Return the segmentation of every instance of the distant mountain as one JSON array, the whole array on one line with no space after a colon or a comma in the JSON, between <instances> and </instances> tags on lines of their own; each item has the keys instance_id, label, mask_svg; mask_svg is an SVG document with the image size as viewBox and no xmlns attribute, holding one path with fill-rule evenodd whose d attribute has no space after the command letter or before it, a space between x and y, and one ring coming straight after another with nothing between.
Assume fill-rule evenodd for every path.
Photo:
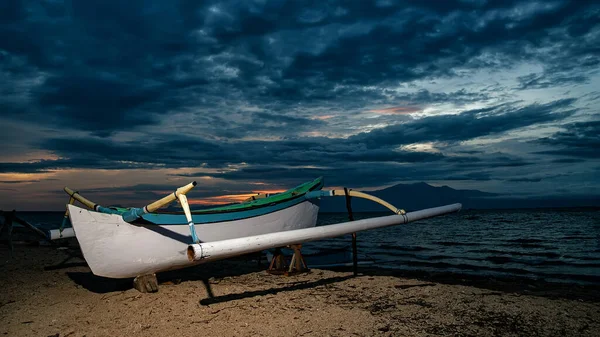
<instances>
[{"instance_id":1,"label":"distant mountain","mask_svg":"<svg viewBox=\"0 0 600 337\"><path fill-rule=\"evenodd\" d=\"M458 190L447 186L437 187L422 182L413 184L398 184L385 189L367 192L384 200L395 206L409 211L455 203L461 203L464 209L472 208L477 209L521 208L570 207L600 207L600 196L580 197L576 198L570 197L522 198L511 198L497 194L484 192L477 190ZM352 197L352 208L354 212L386 212L386 208L371 201ZM345 199L341 197L321 198L321 212L346 212Z\"/></svg>"}]
</instances>

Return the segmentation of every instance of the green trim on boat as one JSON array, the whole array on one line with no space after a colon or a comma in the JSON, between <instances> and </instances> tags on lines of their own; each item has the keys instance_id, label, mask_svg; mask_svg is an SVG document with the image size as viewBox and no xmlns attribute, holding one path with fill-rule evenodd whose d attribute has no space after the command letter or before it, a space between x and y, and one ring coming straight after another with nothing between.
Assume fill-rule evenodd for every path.
<instances>
[{"instance_id":1,"label":"green trim on boat","mask_svg":"<svg viewBox=\"0 0 600 337\"><path fill-rule=\"evenodd\" d=\"M324 185L322 176L312 181L304 183L296 187L281 193L264 198L262 198L246 202L211 208L198 210L191 210L192 215L201 214L222 213L239 211L256 208L279 203L292 199L305 194L308 192L315 190L320 190ZM117 206L107 207L119 213L120 215L132 209ZM152 214L179 214L179 211L175 212L164 211L158 210Z\"/></svg>"},{"instance_id":2,"label":"green trim on boat","mask_svg":"<svg viewBox=\"0 0 600 337\"><path fill-rule=\"evenodd\" d=\"M218 213L244 210L273 204L292 199L305 194L310 191L321 189L323 186L323 178L319 177L313 181L307 182L284 192L271 196L247 202L200 210L192 210L192 214Z\"/></svg>"}]
</instances>

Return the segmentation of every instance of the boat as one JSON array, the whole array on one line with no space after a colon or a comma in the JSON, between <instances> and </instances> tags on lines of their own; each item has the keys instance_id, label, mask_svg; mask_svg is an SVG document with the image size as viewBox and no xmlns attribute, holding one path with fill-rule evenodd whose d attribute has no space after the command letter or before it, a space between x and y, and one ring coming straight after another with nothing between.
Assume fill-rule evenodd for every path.
<instances>
[{"instance_id":1,"label":"boat","mask_svg":"<svg viewBox=\"0 0 600 337\"><path fill-rule=\"evenodd\" d=\"M403 211L376 197L355 190L337 190L321 191L324 186L323 178L319 177L312 181L306 182L279 194L258 194L241 203L206 209L190 210L191 220L185 212L188 208L186 194L196 185L196 181L178 189L172 194L143 208L104 207L85 198L75 191L67 187L63 189L70 197L69 204L79 201L90 209L101 213L121 215L126 222L133 222L137 224L156 225L178 225L194 226L194 224L207 224L249 219L265 214L287 209L283 214L290 214L299 209L302 219L288 219L284 216L273 228L265 227L255 228L248 226L235 227L231 228L237 235L256 235L264 232L287 230L311 227L315 225L319 198L323 196L345 196L365 198L381 204L395 213L399 213ZM47 237L51 240L74 237L75 233L72 227L65 227L70 212L68 210L59 229L48 230ZM213 241L230 238L229 229L224 230L220 224L219 230L215 232L205 227L204 239ZM182 204L183 211L177 212L162 211L159 209L176 200ZM194 242L199 241L194 230L190 228L189 232ZM251 225L257 219L246 222Z\"/></svg>"},{"instance_id":2,"label":"boat","mask_svg":"<svg viewBox=\"0 0 600 337\"><path fill-rule=\"evenodd\" d=\"M324 180L320 177L312 181L307 182L281 193L270 195L261 194L241 203L205 209L189 210L192 223L191 225L185 210L178 212L161 211L160 208L173 201L185 196L187 192L197 185L193 182L183 187L166 197L166 201L155 202L160 205L148 206L156 210L148 212L141 208L104 207L90 201L83 197L77 192L65 187L65 192L71 197L69 204L79 201L89 208L101 213L122 215L127 221L150 228L158 228L152 225L169 225L169 229L184 236L189 234L194 242L198 241L194 230L190 230L188 226L203 225L203 240L220 240L230 238L234 235L253 235L265 233L275 230L279 231L309 227L315 225L318 211L318 200L304 198L305 193L322 190ZM52 240L75 236L73 229L65 226L69 212L67 211L60 228L48 231L48 238ZM256 217L272 213L271 217L276 217L280 220L267 225L259 226L253 225L256 221L266 221ZM222 224L239 220L244 221L226 225ZM184 241L189 238L179 238Z\"/></svg>"},{"instance_id":3,"label":"boat","mask_svg":"<svg viewBox=\"0 0 600 337\"><path fill-rule=\"evenodd\" d=\"M261 197L238 204L202 210L191 210L185 194L195 186L195 182L182 187L160 200L141 208L118 208L104 207L91 202L72 190L65 189L71 197L67 212L74 234L78 241L84 257L94 275L112 278L126 278L142 276L164 271L188 267L203 263L269 249L353 233L360 231L400 224L457 211L462 205L456 204L408 213L374 196L361 192L347 189L339 190L323 190L323 178L318 178L280 194ZM361 220L333 225L315 227L321 198L335 196L365 198L380 203L392 211L394 215ZM183 212L168 212L158 210L176 200L181 204ZM82 202L88 209L73 205L73 199Z\"/></svg>"}]
</instances>

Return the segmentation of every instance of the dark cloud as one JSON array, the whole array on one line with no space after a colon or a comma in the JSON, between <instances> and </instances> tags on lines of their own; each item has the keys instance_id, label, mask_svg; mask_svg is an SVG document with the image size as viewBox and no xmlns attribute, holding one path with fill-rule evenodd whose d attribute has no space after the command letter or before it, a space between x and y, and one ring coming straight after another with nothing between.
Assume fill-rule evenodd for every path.
<instances>
[{"instance_id":1,"label":"dark cloud","mask_svg":"<svg viewBox=\"0 0 600 337\"><path fill-rule=\"evenodd\" d=\"M454 151L458 154L471 154L469 155L481 154L485 152L478 150L460 150L458 151Z\"/></svg>"},{"instance_id":2,"label":"dark cloud","mask_svg":"<svg viewBox=\"0 0 600 337\"><path fill-rule=\"evenodd\" d=\"M165 114L187 103L171 91L181 88L205 84L207 80L203 76L178 78L176 72L189 72L191 53L199 51L200 47L190 40L190 31L202 24L200 18L188 18L188 11L193 12L198 9L187 5L157 3L153 5L139 1L115 4L108 4L101 1L56 3L18 2L18 8L5 14L10 17L9 23L0 26L0 49L26 61L27 66L9 71L23 73L39 72L29 77L37 77L35 84L31 83L30 98L19 105L0 104L8 106L6 110L16 118L27 116L43 116L47 122L67 128L89 130L105 136L117 130L126 130L149 124L157 124L156 115Z\"/></svg>"},{"instance_id":3,"label":"dark cloud","mask_svg":"<svg viewBox=\"0 0 600 337\"><path fill-rule=\"evenodd\" d=\"M104 78L99 74L84 76L72 76L64 75L47 79L38 97L38 102L50 116L60 116L61 122L76 125L81 129L99 132L110 130L126 129L142 125L157 123L153 115L147 112L158 112L150 110L145 113L140 111L144 104L153 100L160 92L159 88L144 88L138 84L132 86L132 82L113 77Z\"/></svg>"},{"instance_id":4,"label":"dark cloud","mask_svg":"<svg viewBox=\"0 0 600 337\"><path fill-rule=\"evenodd\" d=\"M145 169L191 167L215 168L223 170L215 174L202 171L184 176L195 177L207 175L233 180L259 180L268 177L269 181L283 183L282 179L294 177L295 183L318 176L324 176L333 184L350 184L354 181L369 182L373 184L384 184L402 180L461 180L488 181L501 174L502 169L530 166L536 163L517 156L500 153L486 154L476 150L467 150L448 156L440 152L424 152L401 150L397 146L424 141L455 142L508 131L518 128L561 119L573 113L571 106L574 100L562 100L544 104L535 104L519 108L509 105L504 105L469 111L457 116L442 116L421 118L399 125L376 130L345 139L334 139L323 137L281 139L277 141L245 141L234 138L228 141L213 141L202 138L175 134L165 134L141 141L126 141L118 142L99 137L77 138L58 138L46 140L40 143L40 147L53 153L63 159L21 163L0 163L0 172L43 172L60 168ZM272 127L289 125L298 128L321 123L309 119L254 113L265 124L272 123ZM226 169L230 164L240 169Z\"/></svg>"},{"instance_id":5,"label":"dark cloud","mask_svg":"<svg viewBox=\"0 0 600 337\"><path fill-rule=\"evenodd\" d=\"M320 80L325 86L331 83L370 85L456 75L453 69L466 66L470 68L496 68L524 59L548 61L548 55L552 60L551 67L586 69L594 66L596 49L588 44L570 40L586 34L598 24L598 6L584 6L580 3L564 2L554 6L544 6L532 3L527 14L515 15L511 5L521 6L525 3L506 3L492 10L495 4L489 3L490 7L453 3L439 2L418 8L418 3L413 9L397 10L398 18L390 23L383 22L364 33L351 36L343 36L321 53L300 52L286 71L286 77L294 80L311 78ZM537 52L541 47L550 47L553 53ZM484 57L493 52L496 57ZM388 8L391 13L395 8Z\"/></svg>"},{"instance_id":6,"label":"dark cloud","mask_svg":"<svg viewBox=\"0 0 600 337\"><path fill-rule=\"evenodd\" d=\"M63 157L70 158L68 162L54 161L45 161L41 163L59 162L64 167L76 168L81 167L94 167L106 169L148 168L191 167L202 165L199 159L206 158L210 161L215 161L225 165L230 160L235 160L235 155L229 156L222 146L205 140L174 135L165 139L160 139L144 141L116 142L95 137L80 139L67 138L51 139L44 142L41 147Z\"/></svg>"},{"instance_id":7,"label":"dark cloud","mask_svg":"<svg viewBox=\"0 0 600 337\"><path fill-rule=\"evenodd\" d=\"M512 156L493 154L488 155L475 158L471 157L467 157L460 161L455 165L456 168L471 169L492 167L496 168L509 167L517 167L528 166L536 164L535 162L525 160L522 158ZM455 160L450 162L457 161Z\"/></svg>"},{"instance_id":8,"label":"dark cloud","mask_svg":"<svg viewBox=\"0 0 600 337\"><path fill-rule=\"evenodd\" d=\"M40 173L63 169L75 168L79 168L83 169L87 168L92 169L124 169L147 168L151 165L146 164L142 165L135 163L131 163L125 162L121 163L113 161L96 159L97 158L76 158L72 159L44 160L28 162L0 162L0 173Z\"/></svg>"},{"instance_id":9,"label":"dark cloud","mask_svg":"<svg viewBox=\"0 0 600 337\"><path fill-rule=\"evenodd\" d=\"M598 6L576 2L560 2L545 6L517 1L466 2L462 1L427 2L392 2L386 5L365 1L351 3L332 1L315 2L310 4L293 2L233 2L172 3L137 1L116 4L97 1L65 3L9 1L3 5L3 24L0 28L0 48L13 57L22 57L26 64L10 69L17 74L40 78L31 92L31 101L2 105L15 117L45 115L47 121L63 127L82 128L107 137L113 130L127 130L158 123L161 117L173 111L201 106L203 99L253 102L268 108L267 114L281 114L289 107L277 101L306 101L310 104L344 98L344 108L364 105L369 94L363 87L376 86L370 94L382 101L393 96L395 101L438 102L480 101L486 94L481 92L432 93L425 90L412 94L385 91L390 86L417 79L457 76L455 69L499 68L525 60L541 61L547 65L545 73L522 77L522 87L544 87L587 81L586 71L597 66L597 49L589 34L598 24ZM251 126L260 126L259 117Z\"/></svg>"},{"instance_id":10,"label":"dark cloud","mask_svg":"<svg viewBox=\"0 0 600 337\"><path fill-rule=\"evenodd\" d=\"M449 172L445 175L433 176L429 179L445 180L450 181L462 180L473 181L487 181L491 180L494 175L492 172L487 171L478 172L460 173Z\"/></svg>"},{"instance_id":11,"label":"dark cloud","mask_svg":"<svg viewBox=\"0 0 600 337\"><path fill-rule=\"evenodd\" d=\"M598 159L600 156L600 121L594 120L595 121L580 122L568 124L564 126L564 130L556 133L550 137L543 138L536 141L538 143L554 147L557 149L536 152L536 154L545 154Z\"/></svg>"},{"instance_id":12,"label":"dark cloud","mask_svg":"<svg viewBox=\"0 0 600 337\"><path fill-rule=\"evenodd\" d=\"M538 183L544 181L552 180L552 179L569 176L569 174L564 173L560 173L558 174L534 174L534 175L518 177L505 179L505 181L512 182L517 182Z\"/></svg>"},{"instance_id":13,"label":"dark cloud","mask_svg":"<svg viewBox=\"0 0 600 337\"><path fill-rule=\"evenodd\" d=\"M534 177L532 178L516 178L506 179L506 181L515 182L526 182L530 183L543 181L541 180L544 178L540 177Z\"/></svg>"},{"instance_id":14,"label":"dark cloud","mask_svg":"<svg viewBox=\"0 0 600 337\"><path fill-rule=\"evenodd\" d=\"M579 74L575 75L576 74L552 73L546 73L540 74L532 73L527 75L519 77L518 78L520 85L518 89L522 90L525 89L543 89L558 86L570 84L580 84L588 82L588 77L584 75Z\"/></svg>"},{"instance_id":15,"label":"dark cloud","mask_svg":"<svg viewBox=\"0 0 600 337\"><path fill-rule=\"evenodd\" d=\"M6 147L0 173L33 173L72 168L99 168L113 170L195 167L220 171L211 175L241 184L245 180L265 180L287 186L323 175L331 185L384 184L405 180L453 180L527 182L543 178L519 171L534 170L535 164L557 167L583 165L598 158L598 122L569 122L597 112L598 92L583 93L575 89L592 83L599 70L600 8L595 2L581 1L530 2L522 0L498 1L265 1L196 1L164 2L139 0L110 3L103 1L45 2L8 0L0 3L0 109L6 125L36 125L27 132L4 130ZM538 141L479 143L480 138L506 137L528 129L535 139L535 127L562 125L563 130ZM29 150L59 158L46 160L16 159ZM435 115L427 108L452 109L453 114ZM149 197L154 186L132 186ZM416 143L432 144L429 150L404 147ZM573 91L556 95L554 88ZM518 149L519 143L532 147L525 150Z\"/></svg>"},{"instance_id":16,"label":"dark cloud","mask_svg":"<svg viewBox=\"0 0 600 337\"><path fill-rule=\"evenodd\" d=\"M220 128L212 130L213 134L219 137L230 139L238 139L246 137L256 138L257 137L283 137L297 135L303 132L311 132L327 125L323 121L316 119L287 115L283 113L279 114L275 114L266 112L240 112L238 111L230 115L230 120L219 119Z\"/></svg>"},{"instance_id":17,"label":"dark cloud","mask_svg":"<svg viewBox=\"0 0 600 337\"><path fill-rule=\"evenodd\" d=\"M574 163L581 163L586 161L584 159L568 158L560 158L558 159L553 159L552 162L555 163L565 163L569 164Z\"/></svg>"},{"instance_id":18,"label":"dark cloud","mask_svg":"<svg viewBox=\"0 0 600 337\"><path fill-rule=\"evenodd\" d=\"M508 105L495 106L490 108L467 111L457 115L447 115L422 118L411 123L395 125L352 136L351 141L367 144L368 148L376 148L384 146L408 144L421 142L440 141L456 142L501 133L528 126L561 120L573 114L576 110L572 105L576 99L563 99L544 104L534 104L519 108Z\"/></svg>"},{"instance_id":19,"label":"dark cloud","mask_svg":"<svg viewBox=\"0 0 600 337\"><path fill-rule=\"evenodd\" d=\"M43 142L41 147L65 159L20 163L0 163L0 172L40 172L60 168L87 168L94 167L106 169L163 168L192 167L223 167L229 164L255 164L260 165L266 162L275 165L297 166L326 164L330 165L360 163L394 162L403 163L437 161L443 159L443 155L436 153L397 151L390 149L369 150L364 146L357 146L342 140L304 138L276 141L240 141L221 143L212 142L199 138L192 138L184 136L171 135L151 141L139 142L123 142L119 143L96 137L74 139L70 138L51 139Z\"/></svg>"},{"instance_id":20,"label":"dark cloud","mask_svg":"<svg viewBox=\"0 0 600 337\"><path fill-rule=\"evenodd\" d=\"M283 115L279 115L270 113L262 112L258 112L253 114L254 119L257 121L257 124L271 124L274 128L281 127L289 127L299 129L305 129L303 128L308 127L325 124L322 121L318 120Z\"/></svg>"},{"instance_id":21,"label":"dark cloud","mask_svg":"<svg viewBox=\"0 0 600 337\"><path fill-rule=\"evenodd\" d=\"M538 154L551 155L560 156L568 156L586 158L595 159L599 158L599 155L597 149L586 148L578 147L580 148L568 149L559 149L555 150L539 151L533 153Z\"/></svg>"},{"instance_id":22,"label":"dark cloud","mask_svg":"<svg viewBox=\"0 0 600 337\"><path fill-rule=\"evenodd\" d=\"M270 165L261 165L212 175L212 176L237 181L260 181L267 177L270 182L292 182L297 183L313 179L318 176L323 176L328 186L375 186L394 183L400 181L441 180L467 180L486 181L491 179L494 173L481 171L465 173L463 169L459 171L441 163L434 166L425 164L409 165L400 165L390 162L383 162L376 165L368 163L349 163L345 166L338 166L334 165L320 168L302 167L293 168Z\"/></svg>"}]
</instances>

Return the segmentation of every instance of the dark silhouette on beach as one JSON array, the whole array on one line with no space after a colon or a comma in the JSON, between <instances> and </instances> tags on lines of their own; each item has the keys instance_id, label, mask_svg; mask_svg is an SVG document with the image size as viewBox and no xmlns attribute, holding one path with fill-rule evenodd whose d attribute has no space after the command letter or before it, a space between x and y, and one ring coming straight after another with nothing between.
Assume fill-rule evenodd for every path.
<instances>
[{"instance_id":1,"label":"dark silhouette on beach","mask_svg":"<svg viewBox=\"0 0 600 337\"><path fill-rule=\"evenodd\" d=\"M0 226L0 235L1 235L4 228L8 229L7 230L7 235L10 255L10 259L12 259L14 254L13 251L14 249L12 240L13 220L15 219L16 215L15 216L16 210L11 210L13 211L7 212L0 211L0 212L4 217L4 221Z\"/></svg>"}]
</instances>

